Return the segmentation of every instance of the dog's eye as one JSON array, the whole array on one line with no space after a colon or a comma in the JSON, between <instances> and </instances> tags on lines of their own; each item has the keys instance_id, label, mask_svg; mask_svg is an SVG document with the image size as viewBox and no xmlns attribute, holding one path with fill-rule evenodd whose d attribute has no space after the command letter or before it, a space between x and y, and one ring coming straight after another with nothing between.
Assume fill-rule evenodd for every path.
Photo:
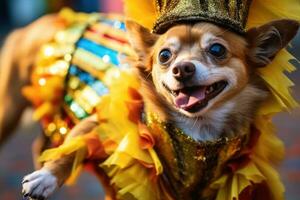
<instances>
[{"instance_id":1,"label":"dog's eye","mask_svg":"<svg viewBox=\"0 0 300 200\"><path fill-rule=\"evenodd\" d=\"M217 43L213 44L209 47L209 53L214 56L218 58L222 58L225 57L227 51L225 47L221 44Z\"/></svg>"},{"instance_id":2,"label":"dog's eye","mask_svg":"<svg viewBox=\"0 0 300 200\"><path fill-rule=\"evenodd\" d=\"M158 58L160 63L163 64L165 64L171 59L172 55L171 51L168 49L163 49L159 54Z\"/></svg>"}]
</instances>

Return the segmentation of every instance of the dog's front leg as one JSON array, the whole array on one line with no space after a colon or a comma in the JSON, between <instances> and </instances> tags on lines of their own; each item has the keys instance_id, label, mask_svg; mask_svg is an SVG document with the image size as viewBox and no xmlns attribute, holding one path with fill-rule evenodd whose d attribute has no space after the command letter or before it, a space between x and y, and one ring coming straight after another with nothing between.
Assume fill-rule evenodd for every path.
<instances>
[{"instance_id":1,"label":"dog's front leg","mask_svg":"<svg viewBox=\"0 0 300 200\"><path fill-rule=\"evenodd\" d=\"M33 198L34 199L44 199L49 197L58 187L62 186L66 179L70 176L73 164L75 157L75 153L67 155L57 160L51 161L45 163L42 169L36 171L24 177L22 184L23 186L23 191L24 196ZM77 125L73 128L68 136L65 141L66 142L77 136L83 135L93 130L98 124L96 115L94 115L84 120Z\"/></svg>"},{"instance_id":2,"label":"dog's front leg","mask_svg":"<svg viewBox=\"0 0 300 200\"><path fill-rule=\"evenodd\" d=\"M58 187L62 186L66 179L69 177L74 159L74 155L72 154L57 160L45 163L42 169L36 171L24 177L22 184L23 188L22 192L25 197L29 197L33 199L45 199L49 197Z\"/></svg>"}]
</instances>

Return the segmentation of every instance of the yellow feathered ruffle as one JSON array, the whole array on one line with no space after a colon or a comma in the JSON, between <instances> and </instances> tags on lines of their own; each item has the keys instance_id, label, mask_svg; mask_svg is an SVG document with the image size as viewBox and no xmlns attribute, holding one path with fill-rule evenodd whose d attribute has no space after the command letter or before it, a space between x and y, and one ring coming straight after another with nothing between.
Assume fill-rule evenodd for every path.
<instances>
[{"instance_id":1,"label":"yellow feathered ruffle","mask_svg":"<svg viewBox=\"0 0 300 200\"><path fill-rule=\"evenodd\" d=\"M239 196L246 188L255 184L262 183L264 182L268 187L272 200L280 200L284 199L284 187L280 179L278 172L273 168L273 164L275 164L282 160L284 153L284 146L281 140L275 135L274 130L275 130L271 121L271 117L268 115L258 115L256 119L255 126L259 129L260 133L259 139L252 152L250 156L250 162L245 166L232 173L225 174L212 184L211 188L218 190L217 196L217 200L239 200Z\"/></svg>"},{"instance_id":2,"label":"yellow feathered ruffle","mask_svg":"<svg viewBox=\"0 0 300 200\"><path fill-rule=\"evenodd\" d=\"M75 158L71 174L71 178L70 176L66 184L73 184L76 180L81 171L82 167L83 160L85 159L87 151L87 144L85 138L81 136L73 139L59 146L59 147L47 150L39 157L39 162L51 161L56 160L66 155L69 155L73 153L75 154Z\"/></svg>"},{"instance_id":3,"label":"yellow feathered ruffle","mask_svg":"<svg viewBox=\"0 0 300 200\"><path fill-rule=\"evenodd\" d=\"M103 99L99 106L99 119L106 122L99 126L98 131L100 139L103 143L107 154L111 155L101 166L107 173L111 179L111 183L116 187L118 197L125 200L134 198L136 199L151 200L160 199L160 194L156 178L162 171L162 166L153 148L154 142L147 130L143 125L139 124L138 120L134 123L134 117L129 115L132 113L138 114L142 106L142 102L140 98L132 99L134 94L138 96L134 91L139 87L139 83L133 76L128 73L115 70L109 73L107 79L110 83L110 94Z\"/></svg>"}]
</instances>

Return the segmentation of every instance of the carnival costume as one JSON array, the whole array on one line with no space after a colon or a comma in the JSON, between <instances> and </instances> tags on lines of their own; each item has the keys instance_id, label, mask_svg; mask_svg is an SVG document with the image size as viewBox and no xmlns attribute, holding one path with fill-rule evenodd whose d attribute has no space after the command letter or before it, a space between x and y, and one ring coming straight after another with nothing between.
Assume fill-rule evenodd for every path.
<instances>
[{"instance_id":1,"label":"carnival costume","mask_svg":"<svg viewBox=\"0 0 300 200\"><path fill-rule=\"evenodd\" d=\"M76 14L69 10L63 10L60 15L69 23L68 28L58 33L52 43L45 45L42 49L32 77L32 85L24 88L24 94L37 107L33 117L41 121L46 134L57 148L47 150L41 157L41 161L57 159L64 155L76 152L76 157L73 168L74 176L80 171L83 160L88 159L84 155L102 160L98 167L104 170L110 179L110 183L115 190L118 199L124 200L133 199L142 200L189 199L246 200L250 199L279 200L284 199L284 187L273 165L278 163L284 156L284 145L275 134L271 119L274 114L294 108L298 105L289 92L293 84L283 72L291 72L296 68L288 61L294 58L285 50L280 51L272 63L266 67L257 69L256 73L266 82L272 95L260 106L252 125L233 138L224 138L211 142L199 142L189 137L171 123L162 121L155 113L143 111L143 99L138 92L140 84L136 77L130 74L130 66L121 62L122 58L134 55L126 37L124 24L119 16L96 14ZM126 15L158 34L179 23L203 21L208 21L229 29L239 34L244 34L245 30L279 18L288 18L300 20L300 3L296 0L281 1L273 0L219 0L149 1L125 0ZM93 113L97 113L100 124L95 131L62 144L63 139L70 129L80 121Z\"/></svg>"}]
</instances>

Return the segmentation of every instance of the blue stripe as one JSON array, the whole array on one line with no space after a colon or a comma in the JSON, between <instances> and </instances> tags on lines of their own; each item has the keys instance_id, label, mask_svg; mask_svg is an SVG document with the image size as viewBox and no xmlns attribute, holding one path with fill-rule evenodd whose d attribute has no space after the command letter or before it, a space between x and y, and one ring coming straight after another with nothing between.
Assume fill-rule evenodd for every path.
<instances>
[{"instance_id":1,"label":"blue stripe","mask_svg":"<svg viewBox=\"0 0 300 200\"><path fill-rule=\"evenodd\" d=\"M85 83L85 84L90 86L99 96L102 96L108 93L109 91L107 87L99 80L90 74L86 72L74 65L71 65L69 69L69 74L70 74L79 78L81 82Z\"/></svg>"},{"instance_id":2,"label":"blue stripe","mask_svg":"<svg viewBox=\"0 0 300 200\"><path fill-rule=\"evenodd\" d=\"M102 96L109 93L109 91L107 87L101 82L98 80L95 81L91 84L89 84L93 90L95 90L98 95Z\"/></svg>"},{"instance_id":3,"label":"blue stripe","mask_svg":"<svg viewBox=\"0 0 300 200\"><path fill-rule=\"evenodd\" d=\"M110 60L110 62L117 66L119 65L118 54L118 52L109 48L103 46L95 43L93 41L83 38L79 40L76 45L77 45L77 47L84 49L92 53L101 58L102 58L105 56L109 56Z\"/></svg>"}]
</instances>

